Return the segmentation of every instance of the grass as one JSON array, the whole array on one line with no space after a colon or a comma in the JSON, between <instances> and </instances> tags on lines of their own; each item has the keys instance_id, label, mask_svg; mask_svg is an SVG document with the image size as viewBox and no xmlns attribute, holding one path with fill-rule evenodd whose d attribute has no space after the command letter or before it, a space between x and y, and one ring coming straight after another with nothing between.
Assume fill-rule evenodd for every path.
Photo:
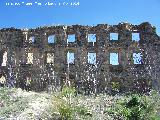
<instances>
[{"instance_id":1,"label":"grass","mask_svg":"<svg viewBox=\"0 0 160 120\"><path fill-rule=\"evenodd\" d=\"M58 92L50 94L43 92L44 93L29 92L14 88L10 89L6 88L0 88L0 119L8 119L13 120L17 119L22 120L28 119L26 120L118 120L116 119L123 120L131 120L135 114L137 115L134 120L160 120L160 95L154 91L148 95L128 94L130 95L118 95L112 96L104 94L100 94L96 96L92 95L91 96L77 95L73 93L75 92L74 88L66 88L61 91L63 92Z\"/></svg>"},{"instance_id":2,"label":"grass","mask_svg":"<svg viewBox=\"0 0 160 120\"><path fill-rule=\"evenodd\" d=\"M33 119L31 120L36 119L38 118L40 114L45 113L42 111L45 111L46 107L48 104L45 103L49 101L49 95L44 93L43 94L41 93L30 92L22 91L21 89L11 88L13 89L4 88L0 88L0 119Z\"/></svg>"}]
</instances>

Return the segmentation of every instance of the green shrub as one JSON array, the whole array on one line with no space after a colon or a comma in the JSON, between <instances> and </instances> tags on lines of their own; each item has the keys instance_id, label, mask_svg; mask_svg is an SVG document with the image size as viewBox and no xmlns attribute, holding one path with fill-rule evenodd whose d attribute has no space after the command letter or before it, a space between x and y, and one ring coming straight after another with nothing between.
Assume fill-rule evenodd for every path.
<instances>
[{"instance_id":1,"label":"green shrub","mask_svg":"<svg viewBox=\"0 0 160 120\"><path fill-rule=\"evenodd\" d=\"M62 120L72 120L73 118L73 116L74 112L73 107L71 103L72 97L76 96L75 95L75 89L72 87L64 86L62 90L58 96L54 96L53 99L54 102L53 105L56 105L56 108L58 112L59 113Z\"/></svg>"},{"instance_id":2,"label":"green shrub","mask_svg":"<svg viewBox=\"0 0 160 120\"><path fill-rule=\"evenodd\" d=\"M77 106L76 108L75 106L75 111L80 115L85 115L83 116L87 115L88 111L84 106Z\"/></svg>"},{"instance_id":3,"label":"green shrub","mask_svg":"<svg viewBox=\"0 0 160 120\"><path fill-rule=\"evenodd\" d=\"M0 88L0 117L9 118L11 114L12 115L16 115L15 116L21 112L26 108L28 103L28 99L27 99L24 97L17 97L19 96L13 97L13 93L14 94L18 91L14 88L10 89L6 87L2 88Z\"/></svg>"},{"instance_id":4,"label":"green shrub","mask_svg":"<svg viewBox=\"0 0 160 120\"><path fill-rule=\"evenodd\" d=\"M111 82L111 86L113 90L118 91L119 91L120 87L120 83L118 82Z\"/></svg>"},{"instance_id":5,"label":"green shrub","mask_svg":"<svg viewBox=\"0 0 160 120\"><path fill-rule=\"evenodd\" d=\"M155 116L152 117L151 120L160 120L160 116L155 115Z\"/></svg>"},{"instance_id":6,"label":"green shrub","mask_svg":"<svg viewBox=\"0 0 160 120\"><path fill-rule=\"evenodd\" d=\"M64 86L62 89L61 94L63 97L68 97L66 98L73 97L76 95L76 89L73 87Z\"/></svg>"},{"instance_id":7,"label":"green shrub","mask_svg":"<svg viewBox=\"0 0 160 120\"><path fill-rule=\"evenodd\" d=\"M114 114L120 118L126 120L155 120L159 118L157 115L158 106L160 105L158 102L159 101L158 94L157 95L153 95L153 94L149 96L145 95L139 96L141 95L135 94L134 95L128 96L129 97L124 96L125 99L121 100L121 99L116 102L111 108L107 110L108 113L113 115Z\"/></svg>"},{"instance_id":8,"label":"green shrub","mask_svg":"<svg viewBox=\"0 0 160 120\"><path fill-rule=\"evenodd\" d=\"M75 98L75 88L71 87L66 87L67 86L63 87L63 88L59 95L53 97L53 109L57 108L56 109L59 114L60 114L60 118L63 120L73 120L76 118L74 117L85 118L85 116L91 116L91 113L83 106L78 105L71 100L74 98Z\"/></svg>"},{"instance_id":9,"label":"green shrub","mask_svg":"<svg viewBox=\"0 0 160 120\"><path fill-rule=\"evenodd\" d=\"M74 112L72 108L69 104L63 103L62 105L61 103L58 107L58 112L59 112L62 119L63 120L72 120L73 118L73 112Z\"/></svg>"}]
</instances>

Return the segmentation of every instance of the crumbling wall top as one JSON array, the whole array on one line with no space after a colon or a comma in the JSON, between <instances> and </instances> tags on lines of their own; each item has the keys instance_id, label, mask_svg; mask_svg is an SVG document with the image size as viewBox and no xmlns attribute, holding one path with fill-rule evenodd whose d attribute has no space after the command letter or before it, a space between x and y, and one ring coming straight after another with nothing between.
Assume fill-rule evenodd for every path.
<instances>
[{"instance_id":1,"label":"crumbling wall top","mask_svg":"<svg viewBox=\"0 0 160 120\"><path fill-rule=\"evenodd\" d=\"M80 30L99 30L116 31L116 32L123 31L127 31L125 30L129 31L136 32L140 31L152 33L155 32L155 27L153 26L148 22L144 22L138 25L134 25L126 22L122 22L117 25L100 24L98 24L95 26L90 26L86 25L88 26L78 25L79 24L75 25L67 26L63 25L55 26L47 26L35 28L27 29L17 29L13 27L9 28L4 28L0 29L1 32L11 31L9 32L18 31L27 31L34 32L50 30L58 30L68 28L66 29L70 31L73 30L73 31Z\"/></svg>"}]
</instances>

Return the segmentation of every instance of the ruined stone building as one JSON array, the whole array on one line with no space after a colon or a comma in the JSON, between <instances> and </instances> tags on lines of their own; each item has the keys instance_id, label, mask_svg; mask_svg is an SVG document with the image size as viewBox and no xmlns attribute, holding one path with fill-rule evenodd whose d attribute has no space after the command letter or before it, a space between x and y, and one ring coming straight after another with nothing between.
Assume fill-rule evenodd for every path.
<instances>
[{"instance_id":1,"label":"ruined stone building","mask_svg":"<svg viewBox=\"0 0 160 120\"><path fill-rule=\"evenodd\" d=\"M149 87L159 90L160 84L160 45L160 37L156 34L155 29L150 23L146 22L139 25L134 25L127 23L120 23L117 25L99 24L96 26L84 26L80 25L40 27L35 29L25 29L5 28L0 30L0 61L1 65L0 69L1 77L6 78L6 85L10 86L23 87L27 85L31 87L29 89L38 91L51 89L58 90L65 84L70 84L75 87L80 91L104 92L118 89L120 91L126 91L135 89L139 90L143 88L144 92Z\"/></svg>"}]
</instances>

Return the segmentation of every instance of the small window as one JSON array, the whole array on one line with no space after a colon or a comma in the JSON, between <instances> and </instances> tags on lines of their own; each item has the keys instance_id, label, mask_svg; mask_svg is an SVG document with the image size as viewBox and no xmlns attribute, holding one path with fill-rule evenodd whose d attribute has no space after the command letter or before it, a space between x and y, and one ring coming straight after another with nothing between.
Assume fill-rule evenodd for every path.
<instances>
[{"instance_id":1,"label":"small window","mask_svg":"<svg viewBox=\"0 0 160 120\"><path fill-rule=\"evenodd\" d=\"M67 55L67 64L74 64L74 58L75 60L74 56L74 53L72 52L68 52Z\"/></svg>"},{"instance_id":2,"label":"small window","mask_svg":"<svg viewBox=\"0 0 160 120\"><path fill-rule=\"evenodd\" d=\"M139 41L140 39L139 33L132 33L132 40L135 41Z\"/></svg>"},{"instance_id":3,"label":"small window","mask_svg":"<svg viewBox=\"0 0 160 120\"><path fill-rule=\"evenodd\" d=\"M47 53L47 63L54 63L54 53Z\"/></svg>"},{"instance_id":4,"label":"small window","mask_svg":"<svg viewBox=\"0 0 160 120\"><path fill-rule=\"evenodd\" d=\"M142 57L141 53L133 53L133 60L134 64L142 64Z\"/></svg>"},{"instance_id":5,"label":"small window","mask_svg":"<svg viewBox=\"0 0 160 120\"><path fill-rule=\"evenodd\" d=\"M96 34L88 34L88 42L96 42Z\"/></svg>"},{"instance_id":6,"label":"small window","mask_svg":"<svg viewBox=\"0 0 160 120\"><path fill-rule=\"evenodd\" d=\"M29 43L35 43L35 37L33 36L29 38Z\"/></svg>"},{"instance_id":7,"label":"small window","mask_svg":"<svg viewBox=\"0 0 160 120\"><path fill-rule=\"evenodd\" d=\"M110 33L110 40L118 40L118 33Z\"/></svg>"},{"instance_id":8,"label":"small window","mask_svg":"<svg viewBox=\"0 0 160 120\"><path fill-rule=\"evenodd\" d=\"M73 35L68 35L67 43L71 42L75 42L75 34L71 34Z\"/></svg>"},{"instance_id":9,"label":"small window","mask_svg":"<svg viewBox=\"0 0 160 120\"><path fill-rule=\"evenodd\" d=\"M55 43L55 35L52 35L48 36L48 43L51 44Z\"/></svg>"},{"instance_id":10,"label":"small window","mask_svg":"<svg viewBox=\"0 0 160 120\"><path fill-rule=\"evenodd\" d=\"M33 53L28 53L27 56L27 64L33 64Z\"/></svg>"},{"instance_id":11,"label":"small window","mask_svg":"<svg viewBox=\"0 0 160 120\"><path fill-rule=\"evenodd\" d=\"M88 63L91 64L96 64L96 53L88 53Z\"/></svg>"},{"instance_id":12,"label":"small window","mask_svg":"<svg viewBox=\"0 0 160 120\"><path fill-rule=\"evenodd\" d=\"M3 54L3 61L1 66L6 66L7 62L7 53L6 50Z\"/></svg>"},{"instance_id":13,"label":"small window","mask_svg":"<svg viewBox=\"0 0 160 120\"><path fill-rule=\"evenodd\" d=\"M118 53L110 53L110 64L113 65L119 65L118 58Z\"/></svg>"}]
</instances>

